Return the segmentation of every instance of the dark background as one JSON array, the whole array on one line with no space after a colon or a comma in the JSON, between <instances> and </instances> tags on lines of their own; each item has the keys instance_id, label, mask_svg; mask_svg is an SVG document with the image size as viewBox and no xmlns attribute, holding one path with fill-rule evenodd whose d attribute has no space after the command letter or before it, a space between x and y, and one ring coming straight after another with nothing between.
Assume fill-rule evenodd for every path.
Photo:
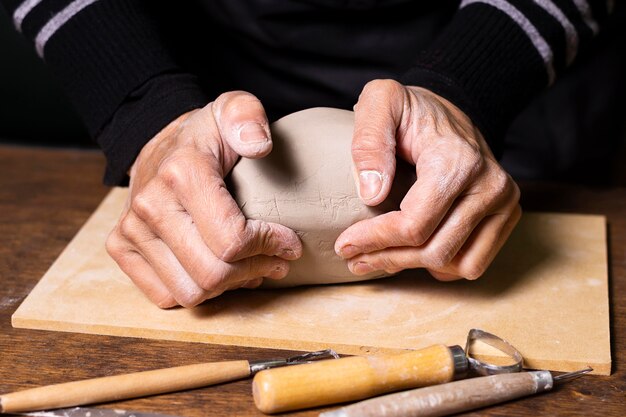
<instances>
[{"instance_id":1,"label":"dark background","mask_svg":"<svg viewBox=\"0 0 626 417\"><path fill-rule=\"evenodd\" d=\"M626 185L626 111L622 109L626 103L626 6L619 4L611 25L597 38L591 52L580 57L573 68L538 98L520 115L511 128L507 140L506 150L501 162L516 179L541 179L601 185ZM0 143L90 148L96 145L88 136L82 123L54 77L35 53L33 47L16 33L6 12L0 7L0 49L2 56L0 67Z\"/></svg>"},{"instance_id":2,"label":"dark background","mask_svg":"<svg viewBox=\"0 0 626 417\"><path fill-rule=\"evenodd\" d=\"M43 62L38 58L32 46L16 32L4 9L0 6L0 49L2 57L0 65L0 142L62 146L94 147L96 145L89 138L81 121L55 79L50 73Z\"/></svg>"}]
</instances>

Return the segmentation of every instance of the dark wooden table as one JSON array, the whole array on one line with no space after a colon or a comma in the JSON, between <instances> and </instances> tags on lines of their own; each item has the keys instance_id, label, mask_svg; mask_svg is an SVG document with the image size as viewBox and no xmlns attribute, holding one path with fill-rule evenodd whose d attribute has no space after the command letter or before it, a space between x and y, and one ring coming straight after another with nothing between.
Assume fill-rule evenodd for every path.
<instances>
[{"instance_id":1,"label":"dark wooden table","mask_svg":"<svg viewBox=\"0 0 626 417\"><path fill-rule=\"evenodd\" d=\"M0 393L66 381L208 361L231 359L259 359L285 355L284 351L213 345L16 329L11 326L11 315L88 217L109 190L100 183L105 160L96 151L31 148L0 145ZM609 229L609 254L611 323L613 373L610 377L588 376L557 388L550 393L484 409L468 415L511 416L546 415L589 416L626 416L626 188L590 188L552 184L523 184L523 208L530 210L603 214L607 216ZM150 411L183 416L236 416L263 415L254 408L249 379L219 386L104 405L102 407ZM292 414L306 416L317 416L320 409Z\"/></svg>"}]
</instances>

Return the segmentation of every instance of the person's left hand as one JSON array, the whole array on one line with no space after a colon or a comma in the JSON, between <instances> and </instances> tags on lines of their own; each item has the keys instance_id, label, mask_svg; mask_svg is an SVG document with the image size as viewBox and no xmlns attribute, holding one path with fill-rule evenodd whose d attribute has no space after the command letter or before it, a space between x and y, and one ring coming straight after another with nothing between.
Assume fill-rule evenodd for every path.
<instances>
[{"instance_id":1,"label":"person's left hand","mask_svg":"<svg viewBox=\"0 0 626 417\"><path fill-rule=\"evenodd\" d=\"M352 146L352 156L358 179L357 187L361 198L368 205L378 205L388 196L395 174L396 154L415 165L417 179L402 201L400 209L354 224L341 234L335 244L336 253L348 261L348 267L356 276L376 271L384 271L392 274L408 268L426 268L436 279L449 280L462 278L475 279L483 274L512 231L521 216L518 187L497 162L480 132L463 112L447 100L423 88L402 85L392 80L375 80L366 85L355 108L355 128Z\"/></svg>"}]
</instances>

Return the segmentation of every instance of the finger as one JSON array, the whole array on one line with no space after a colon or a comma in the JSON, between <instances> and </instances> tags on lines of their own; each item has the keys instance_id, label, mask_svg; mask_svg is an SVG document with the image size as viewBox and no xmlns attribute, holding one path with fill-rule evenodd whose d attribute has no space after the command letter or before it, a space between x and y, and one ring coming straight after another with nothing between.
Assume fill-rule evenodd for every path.
<instances>
[{"instance_id":1,"label":"finger","mask_svg":"<svg viewBox=\"0 0 626 417\"><path fill-rule=\"evenodd\" d=\"M146 296L152 302L161 308L169 308L177 305L176 301L165 284L160 279L148 262L134 249L132 245L115 230L113 230L106 241L106 247L107 251L123 271Z\"/></svg>"},{"instance_id":2,"label":"finger","mask_svg":"<svg viewBox=\"0 0 626 417\"><path fill-rule=\"evenodd\" d=\"M484 192L465 194L457 199L438 227L425 244L420 246L422 262L427 269L440 271L448 266L467 241L473 232L486 216L498 212L510 212L517 203L516 187L507 192L494 194ZM442 278L447 279L442 274Z\"/></svg>"},{"instance_id":3,"label":"finger","mask_svg":"<svg viewBox=\"0 0 626 417\"><path fill-rule=\"evenodd\" d=\"M159 169L159 176L164 179L166 187L173 192L183 208L190 214L205 243L218 258L226 262L231 262L248 257L258 255L276 256L290 260L300 258L302 251L302 244L294 231L282 225L255 220L246 219L229 192L220 173L219 162L210 155L197 153L186 148L163 163ZM160 202L162 191L153 193L147 192L135 197L134 209L144 219L154 227L163 220ZM162 228L167 227L165 222Z\"/></svg>"},{"instance_id":4,"label":"finger","mask_svg":"<svg viewBox=\"0 0 626 417\"><path fill-rule=\"evenodd\" d=\"M352 156L357 178L357 187L360 196L364 203L372 206L380 203L388 196L395 173L396 161L396 131L401 122L404 99L404 89L401 84L391 80L375 80L368 83L364 88L355 107L355 124L352 145Z\"/></svg>"},{"instance_id":5,"label":"finger","mask_svg":"<svg viewBox=\"0 0 626 417\"><path fill-rule=\"evenodd\" d=\"M457 146L456 157L453 148L440 157L433 157L417 170L417 180L409 190L400 205L400 210L391 212L358 222L347 229L338 237L335 246L337 254L346 259L361 253L367 253L392 247L411 246L421 246L430 238L461 193L476 176L480 166L479 159L463 156L464 151L460 151Z\"/></svg>"},{"instance_id":6,"label":"finger","mask_svg":"<svg viewBox=\"0 0 626 417\"><path fill-rule=\"evenodd\" d=\"M460 275L445 273L441 272L430 269L427 268L427 271L435 278L440 281L445 281L443 282L459 280L463 278L464 277L458 276Z\"/></svg>"},{"instance_id":7,"label":"finger","mask_svg":"<svg viewBox=\"0 0 626 417\"><path fill-rule=\"evenodd\" d=\"M259 158L271 153L272 145L268 120L261 102L252 94L241 91L234 91L222 94L213 102L212 110L221 138L226 141L237 154L250 158Z\"/></svg>"},{"instance_id":8,"label":"finger","mask_svg":"<svg viewBox=\"0 0 626 417\"><path fill-rule=\"evenodd\" d=\"M262 285L263 281L263 278L257 278L252 280L251 280L244 284L241 288L252 289L257 288Z\"/></svg>"},{"instance_id":9,"label":"finger","mask_svg":"<svg viewBox=\"0 0 626 417\"><path fill-rule=\"evenodd\" d=\"M462 277L474 279L481 275L493 259L511 232L506 226L510 220L514 226L520 216L514 208L512 214L508 211L504 214L491 215L484 218L480 217L465 221L463 215L452 221L446 223L433 237L427 244L417 247L406 247L390 248L370 253L358 255L348 262L349 269L356 275L362 275L377 271L384 271L388 273L396 273L404 269L425 268L436 278L443 280L449 280L458 279Z\"/></svg>"},{"instance_id":10,"label":"finger","mask_svg":"<svg viewBox=\"0 0 626 417\"><path fill-rule=\"evenodd\" d=\"M277 258L259 255L254 257L247 258L233 263L226 263L216 259L212 262L211 269L204 273L200 285L207 288L208 298L216 297L226 291L241 288L249 284L254 285L259 280L263 281L263 278L276 279L281 279L285 277L289 270L288 262Z\"/></svg>"},{"instance_id":11,"label":"finger","mask_svg":"<svg viewBox=\"0 0 626 417\"><path fill-rule=\"evenodd\" d=\"M263 256L257 256L249 257L234 263L226 263L216 257L205 243L189 213L183 208L172 193L160 181L153 181L145 189L146 194L152 196L159 196L159 205L151 204L149 212L143 205L136 204L132 207L138 211L138 216L147 223L153 233L170 249L187 273L198 285L212 296L220 295L224 290L239 287L251 279L266 276L278 279L283 278L288 271L288 262L277 257Z\"/></svg>"},{"instance_id":12,"label":"finger","mask_svg":"<svg viewBox=\"0 0 626 417\"><path fill-rule=\"evenodd\" d=\"M177 303L185 307L195 306L207 298L205 291L189 276L176 257L163 241L154 234L143 220L142 220L131 210L120 223L120 234L131 243L137 252L141 254L173 296Z\"/></svg>"},{"instance_id":13,"label":"finger","mask_svg":"<svg viewBox=\"0 0 626 417\"><path fill-rule=\"evenodd\" d=\"M508 174L491 161L486 161L487 169L483 170L482 174L477 177L474 182L454 203L433 233L425 244L426 251L424 259L426 268L439 274L432 274L441 280L450 280L460 278L455 274L445 274L444 270L461 250L481 222L493 215L499 213L504 220L511 215L519 200L519 189ZM473 174L467 178L474 179Z\"/></svg>"},{"instance_id":14,"label":"finger","mask_svg":"<svg viewBox=\"0 0 626 417\"><path fill-rule=\"evenodd\" d=\"M520 206L516 205L510 213L493 215L486 218L474 231L464 246L448 267L441 271L443 273L457 276L472 280L476 279L483 275L512 232L521 217L522 212Z\"/></svg>"}]
</instances>

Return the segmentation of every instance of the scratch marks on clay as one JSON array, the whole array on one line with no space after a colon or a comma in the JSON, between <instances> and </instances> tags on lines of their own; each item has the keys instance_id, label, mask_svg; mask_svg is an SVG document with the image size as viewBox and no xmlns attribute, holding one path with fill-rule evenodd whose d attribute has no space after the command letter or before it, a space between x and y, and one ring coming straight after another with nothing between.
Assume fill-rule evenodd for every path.
<instances>
[{"instance_id":1,"label":"scratch marks on clay","mask_svg":"<svg viewBox=\"0 0 626 417\"><path fill-rule=\"evenodd\" d=\"M276 195L275 194L273 199L274 213L276 217L277 215L277 221L280 225L282 223L281 220L281 218L279 206Z\"/></svg>"}]
</instances>

